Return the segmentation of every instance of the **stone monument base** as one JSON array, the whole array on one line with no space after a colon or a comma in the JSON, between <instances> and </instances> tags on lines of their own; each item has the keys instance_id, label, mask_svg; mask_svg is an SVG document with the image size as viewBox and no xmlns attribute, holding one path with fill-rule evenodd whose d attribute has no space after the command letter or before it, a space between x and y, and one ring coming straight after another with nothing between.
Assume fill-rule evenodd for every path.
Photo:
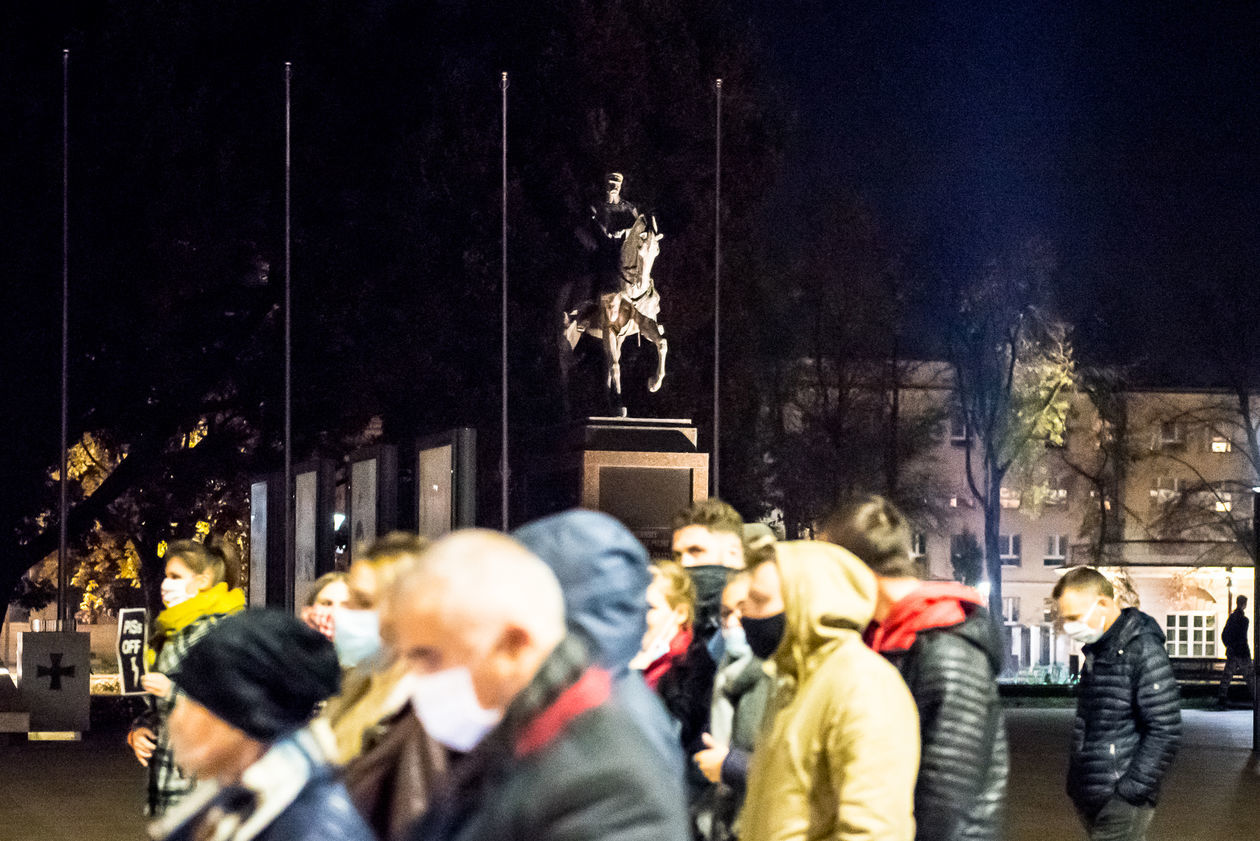
<instances>
[{"instance_id":1,"label":"stone monument base","mask_svg":"<svg viewBox=\"0 0 1260 841\"><path fill-rule=\"evenodd\" d=\"M709 454L697 450L698 430L688 419L659 419L591 417L548 435L534 446L527 473L528 520L576 506L604 512L619 518L656 555L668 556L672 533L670 521L677 511L707 496Z\"/></svg>"},{"instance_id":2,"label":"stone monument base","mask_svg":"<svg viewBox=\"0 0 1260 841\"><path fill-rule=\"evenodd\" d=\"M80 732L89 730L90 691L90 634L77 632L24 632L19 636L18 653L18 687L24 709L29 712L29 727L32 732Z\"/></svg>"},{"instance_id":3,"label":"stone monument base","mask_svg":"<svg viewBox=\"0 0 1260 841\"><path fill-rule=\"evenodd\" d=\"M27 733L30 729L30 715L22 701L19 691L7 671L0 670L0 733Z\"/></svg>"}]
</instances>

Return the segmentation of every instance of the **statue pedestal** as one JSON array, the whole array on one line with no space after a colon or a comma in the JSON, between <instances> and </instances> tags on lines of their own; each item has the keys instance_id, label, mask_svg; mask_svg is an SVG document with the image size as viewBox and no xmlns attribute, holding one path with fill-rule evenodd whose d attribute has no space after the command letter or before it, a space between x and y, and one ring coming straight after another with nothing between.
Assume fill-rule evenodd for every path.
<instances>
[{"instance_id":1,"label":"statue pedestal","mask_svg":"<svg viewBox=\"0 0 1260 841\"><path fill-rule=\"evenodd\" d=\"M534 448L527 473L528 519L579 506L608 513L620 519L654 554L669 554L672 532L670 521L676 512L707 496L709 454L697 450L698 434L690 420L592 417L550 434Z\"/></svg>"}]
</instances>

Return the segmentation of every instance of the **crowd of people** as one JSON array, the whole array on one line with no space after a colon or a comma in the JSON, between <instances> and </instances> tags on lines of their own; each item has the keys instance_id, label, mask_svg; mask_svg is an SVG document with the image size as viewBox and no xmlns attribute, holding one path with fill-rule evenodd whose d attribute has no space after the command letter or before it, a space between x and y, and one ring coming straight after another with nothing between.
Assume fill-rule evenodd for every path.
<instances>
[{"instance_id":1,"label":"crowd of people","mask_svg":"<svg viewBox=\"0 0 1260 841\"><path fill-rule=\"evenodd\" d=\"M431 543L409 534L388 534L342 572L318 580L299 618L281 611L246 608L229 555L211 545L184 541L170 546L146 687L151 703L127 739L149 772L150 836L175 841L577 841L787 841L794 839L997 841L1005 837L1007 745L997 682L1004 661L1002 639L977 590L955 583L926 580L912 553L909 523L887 499L864 496L841 501L813 541L778 542L764 524L746 524L731 506L711 498L677 514L671 558L654 560L624 525L608 515L579 509L550 516L508 533L462 530ZM1064 573L1053 592L1063 627L1085 650L1067 789L1089 839L1143 839L1180 736L1179 695L1157 623L1134 607L1121 609L1106 577L1084 566Z\"/></svg>"}]
</instances>

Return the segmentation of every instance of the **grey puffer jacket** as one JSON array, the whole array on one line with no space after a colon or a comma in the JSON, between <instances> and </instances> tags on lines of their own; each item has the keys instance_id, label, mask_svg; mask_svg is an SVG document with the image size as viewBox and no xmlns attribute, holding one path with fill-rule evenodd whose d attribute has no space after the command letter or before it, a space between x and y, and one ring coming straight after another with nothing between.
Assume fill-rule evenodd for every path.
<instances>
[{"instance_id":1,"label":"grey puffer jacket","mask_svg":"<svg viewBox=\"0 0 1260 841\"><path fill-rule=\"evenodd\" d=\"M967 604L968 618L956 625L921 630L906 652L885 652L885 656L898 666L915 700L920 719L921 761L915 791L916 841L996 841L1004 837L1003 823L1008 767L1008 750L1001 704L995 681L1001 667L1003 652L1000 637L986 610Z\"/></svg>"},{"instance_id":2,"label":"grey puffer jacket","mask_svg":"<svg viewBox=\"0 0 1260 841\"><path fill-rule=\"evenodd\" d=\"M1086 664L1080 682L1067 785L1068 794L1080 810L1094 813L1115 795L1131 804L1155 806L1160 786L1172 762L1180 741L1181 721L1179 689L1164 645L1165 637L1156 620L1135 608L1126 608L1099 641L1085 646Z\"/></svg>"}]
</instances>

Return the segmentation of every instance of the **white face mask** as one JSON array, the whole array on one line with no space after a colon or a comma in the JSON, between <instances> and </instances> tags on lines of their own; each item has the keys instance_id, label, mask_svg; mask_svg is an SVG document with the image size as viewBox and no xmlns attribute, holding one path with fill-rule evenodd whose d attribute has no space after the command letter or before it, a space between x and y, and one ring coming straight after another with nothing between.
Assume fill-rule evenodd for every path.
<instances>
[{"instance_id":1,"label":"white face mask","mask_svg":"<svg viewBox=\"0 0 1260 841\"><path fill-rule=\"evenodd\" d=\"M750 647L747 641L746 634L741 624L733 627L723 627L722 634L725 646L725 651L731 660L738 660L751 653Z\"/></svg>"},{"instance_id":2,"label":"white face mask","mask_svg":"<svg viewBox=\"0 0 1260 841\"><path fill-rule=\"evenodd\" d=\"M334 619L334 631L333 642L340 664L344 668L351 668L377 656L382 647L379 615L376 611L344 608L334 608L332 612Z\"/></svg>"},{"instance_id":3,"label":"white face mask","mask_svg":"<svg viewBox=\"0 0 1260 841\"><path fill-rule=\"evenodd\" d=\"M444 746L462 753L472 750L501 720L503 713L499 710L487 710L480 706L469 670L465 667L456 667L425 675L414 675L410 678L413 708L428 735Z\"/></svg>"},{"instance_id":4,"label":"white face mask","mask_svg":"<svg viewBox=\"0 0 1260 841\"><path fill-rule=\"evenodd\" d=\"M183 579L166 578L162 580L160 591L163 604L168 608L173 607L191 598L193 594L188 590L188 581Z\"/></svg>"},{"instance_id":5,"label":"white face mask","mask_svg":"<svg viewBox=\"0 0 1260 841\"><path fill-rule=\"evenodd\" d=\"M1098 605L1096 601L1079 620L1063 623L1063 632L1082 645L1096 642L1103 634L1103 630L1090 627L1089 619Z\"/></svg>"}]
</instances>

